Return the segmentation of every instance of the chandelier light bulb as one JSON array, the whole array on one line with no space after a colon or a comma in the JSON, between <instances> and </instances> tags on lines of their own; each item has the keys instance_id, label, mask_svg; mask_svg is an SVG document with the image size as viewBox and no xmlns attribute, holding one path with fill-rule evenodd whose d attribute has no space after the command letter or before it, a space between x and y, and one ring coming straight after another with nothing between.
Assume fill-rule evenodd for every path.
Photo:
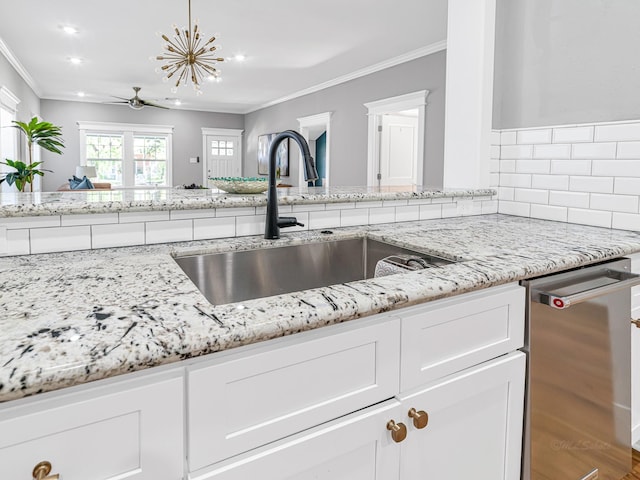
<instances>
[{"instance_id":1,"label":"chandelier light bulb","mask_svg":"<svg viewBox=\"0 0 640 480\"><path fill-rule=\"evenodd\" d=\"M172 94L173 92L174 94L177 93L178 89L177 87L173 86L173 88L172 86L170 90Z\"/></svg>"}]
</instances>

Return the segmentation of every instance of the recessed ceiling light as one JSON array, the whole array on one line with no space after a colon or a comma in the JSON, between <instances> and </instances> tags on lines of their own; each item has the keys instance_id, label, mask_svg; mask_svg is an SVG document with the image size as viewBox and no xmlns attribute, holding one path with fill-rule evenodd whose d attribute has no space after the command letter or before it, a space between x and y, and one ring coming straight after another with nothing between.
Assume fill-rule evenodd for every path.
<instances>
[{"instance_id":1,"label":"recessed ceiling light","mask_svg":"<svg viewBox=\"0 0 640 480\"><path fill-rule=\"evenodd\" d=\"M77 96L80 97L85 97L86 94L84 94L86 93L81 91L77 93Z\"/></svg>"},{"instance_id":2,"label":"recessed ceiling light","mask_svg":"<svg viewBox=\"0 0 640 480\"><path fill-rule=\"evenodd\" d=\"M176 99L174 103L175 106L180 106L182 104L180 100L178 99Z\"/></svg>"},{"instance_id":3,"label":"recessed ceiling light","mask_svg":"<svg viewBox=\"0 0 640 480\"><path fill-rule=\"evenodd\" d=\"M69 59L70 63L75 64L73 65L78 65L82 63L82 59L81 59L77 57L70 57Z\"/></svg>"},{"instance_id":4,"label":"recessed ceiling light","mask_svg":"<svg viewBox=\"0 0 640 480\"><path fill-rule=\"evenodd\" d=\"M64 32L70 35L73 35L78 33L78 29L72 26L63 26L62 28Z\"/></svg>"}]
</instances>

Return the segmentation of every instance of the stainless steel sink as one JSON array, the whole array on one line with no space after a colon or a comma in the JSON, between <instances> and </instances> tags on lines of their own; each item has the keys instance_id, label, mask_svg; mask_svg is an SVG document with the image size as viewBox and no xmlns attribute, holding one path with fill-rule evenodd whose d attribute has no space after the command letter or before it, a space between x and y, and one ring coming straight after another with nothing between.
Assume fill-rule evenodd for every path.
<instances>
[{"instance_id":1,"label":"stainless steel sink","mask_svg":"<svg viewBox=\"0 0 640 480\"><path fill-rule=\"evenodd\" d=\"M417 255L425 260L430 265L443 265L453 262L420 252L410 250L367 238L358 238L261 249L179 257L175 259L178 264L210 302L214 304L224 304L365 279L373 278L377 262L385 257L401 254Z\"/></svg>"}]
</instances>

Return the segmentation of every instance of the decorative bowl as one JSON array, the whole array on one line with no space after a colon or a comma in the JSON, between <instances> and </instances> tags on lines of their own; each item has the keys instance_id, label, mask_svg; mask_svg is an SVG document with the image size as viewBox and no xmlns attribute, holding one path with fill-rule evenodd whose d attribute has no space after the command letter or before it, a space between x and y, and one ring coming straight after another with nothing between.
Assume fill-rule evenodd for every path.
<instances>
[{"instance_id":1,"label":"decorative bowl","mask_svg":"<svg viewBox=\"0 0 640 480\"><path fill-rule=\"evenodd\" d=\"M268 188L268 178L262 177L213 177L209 179L211 184L222 191L233 194L257 194L265 192Z\"/></svg>"}]
</instances>

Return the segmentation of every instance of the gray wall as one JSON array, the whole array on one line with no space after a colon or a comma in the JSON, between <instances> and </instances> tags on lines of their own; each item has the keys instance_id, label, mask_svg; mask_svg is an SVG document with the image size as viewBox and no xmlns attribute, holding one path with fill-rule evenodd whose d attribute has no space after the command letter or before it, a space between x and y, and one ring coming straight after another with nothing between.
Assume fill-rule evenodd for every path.
<instances>
[{"instance_id":1,"label":"gray wall","mask_svg":"<svg viewBox=\"0 0 640 480\"><path fill-rule=\"evenodd\" d=\"M20 103L17 108L17 119L21 121L27 121L35 114L40 114L40 99L30 87L26 83L4 56L0 53L0 86L4 86L20 99Z\"/></svg>"},{"instance_id":2,"label":"gray wall","mask_svg":"<svg viewBox=\"0 0 640 480\"><path fill-rule=\"evenodd\" d=\"M637 50L640 43L640 2L636 0L498 0L497 11L493 125L495 129L635 119L640 118L640 104L638 97L640 74Z\"/></svg>"},{"instance_id":3,"label":"gray wall","mask_svg":"<svg viewBox=\"0 0 640 480\"><path fill-rule=\"evenodd\" d=\"M174 125L173 140L173 184L202 184L202 163L190 164L188 158L198 156L203 161L201 127L233 128L242 129L244 122L243 115L182 110L163 110L149 107L136 111L124 105L107 105L92 103L49 100L41 100L41 112L43 118L62 127L66 147L62 156L43 151L44 167L54 171L45 175L43 185L43 191L57 190L74 172L80 161L79 134L76 121L112 122L142 124Z\"/></svg>"},{"instance_id":4,"label":"gray wall","mask_svg":"<svg viewBox=\"0 0 640 480\"><path fill-rule=\"evenodd\" d=\"M445 80L445 52L442 51L353 80L330 88L248 114L245 118L245 134L244 175L252 176L257 175L257 148L259 135L290 129L299 129L297 118L331 111L330 180L332 186L367 185L367 176L368 122L364 103L426 89L430 90L427 107L424 185L441 188L443 175L444 141ZM292 144L290 162L290 176L287 183L297 184L299 165L298 148Z\"/></svg>"}]
</instances>

